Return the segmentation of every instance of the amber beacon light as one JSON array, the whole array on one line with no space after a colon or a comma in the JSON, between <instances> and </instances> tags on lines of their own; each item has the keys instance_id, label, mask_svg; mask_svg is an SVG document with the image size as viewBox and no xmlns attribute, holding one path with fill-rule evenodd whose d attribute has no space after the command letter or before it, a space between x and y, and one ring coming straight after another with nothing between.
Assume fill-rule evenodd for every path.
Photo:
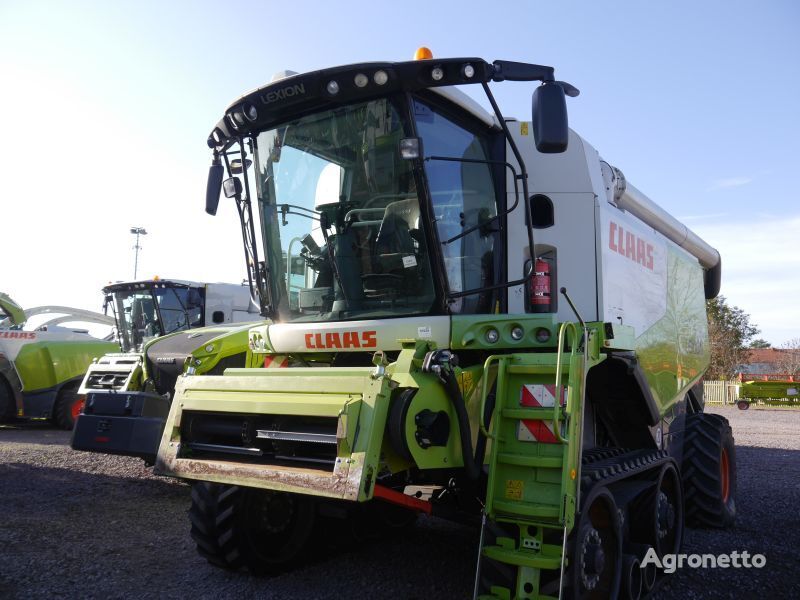
<instances>
[{"instance_id":1,"label":"amber beacon light","mask_svg":"<svg viewBox=\"0 0 800 600\"><path fill-rule=\"evenodd\" d=\"M433 57L432 51L426 47L421 47L416 50L414 56L414 60L425 60L432 59Z\"/></svg>"}]
</instances>

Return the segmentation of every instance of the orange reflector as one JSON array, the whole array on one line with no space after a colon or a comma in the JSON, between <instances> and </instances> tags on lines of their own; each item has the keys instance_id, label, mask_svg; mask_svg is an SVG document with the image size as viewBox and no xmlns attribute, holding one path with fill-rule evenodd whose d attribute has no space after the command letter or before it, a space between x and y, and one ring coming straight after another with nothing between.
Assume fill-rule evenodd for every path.
<instances>
[{"instance_id":1,"label":"orange reflector","mask_svg":"<svg viewBox=\"0 0 800 600\"><path fill-rule=\"evenodd\" d=\"M572 469L570 473L570 477L573 481L576 477L576 470L574 469Z\"/></svg>"},{"instance_id":2,"label":"orange reflector","mask_svg":"<svg viewBox=\"0 0 800 600\"><path fill-rule=\"evenodd\" d=\"M426 47L421 47L416 50L414 56L414 60L423 60L432 59L433 57L432 51Z\"/></svg>"}]
</instances>

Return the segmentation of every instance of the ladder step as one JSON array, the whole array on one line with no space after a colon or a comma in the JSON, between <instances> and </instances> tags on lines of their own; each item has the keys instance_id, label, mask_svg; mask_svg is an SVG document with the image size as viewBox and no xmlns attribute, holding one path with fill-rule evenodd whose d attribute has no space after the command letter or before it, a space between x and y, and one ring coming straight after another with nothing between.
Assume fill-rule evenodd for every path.
<instances>
[{"instance_id":1,"label":"ladder step","mask_svg":"<svg viewBox=\"0 0 800 600\"><path fill-rule=\"evenodd\" d=\"M530 375L543 374L551 375L555 374L557 364L554 361L550 363L540 364L513 364L507 366L506 371L509 374L523 374ZM568 374L569 365L569 361L562 361L562 375L565 376Z\"/></svg>"},{"instance_id":2,"label":"ladder step","mask_svg":"<svg viewBox=\"0 0 800 600\"><path fill-rule=\"evenodd\" d=\"M501 416L508 419L543 420L553 420L554 409L551 406L546 408L517 408L513 409L505 408L501 410Z\"/></svg>"},{"instance_id":3,"label":"ladder step","mask_svg":"<svg viewBox=\"0 0 800 600\"><path fill-rule=\"evenodd\" d=\"M530 456L507 453L498 453L497 458L498 462L504 464L528 467L555 468L561 469L563 465L562 457L550 457Z\"/></svg>"},{"instance_id":4,"label":"ladder step","mask_svg":"<svg viewBox=\"0 0 800 600\"><path fill-rule=\"evenodd\" d=\"M560 516L560 507L556 505L533 503L521 501L517 502L512 502L496 500L493 502L495 511L508 515L535 518L547 518L558 519Z\"/></svg>"},{"instance_id":5,"label":"ladder step","mask_svg":"<svg viewBox=\"0 0 800 600\"><path fill-rule=\"evenodd\" d=\"M524 567L553 570L559 570L561 567L561 546L553 546L554 550L549 547L551 545L544 545L542 551L535 553L528 551L505 548L500 546L488 546L483 549L483 554L488 558L500 562L520 567Z\"/></svg>"}]
</instances>

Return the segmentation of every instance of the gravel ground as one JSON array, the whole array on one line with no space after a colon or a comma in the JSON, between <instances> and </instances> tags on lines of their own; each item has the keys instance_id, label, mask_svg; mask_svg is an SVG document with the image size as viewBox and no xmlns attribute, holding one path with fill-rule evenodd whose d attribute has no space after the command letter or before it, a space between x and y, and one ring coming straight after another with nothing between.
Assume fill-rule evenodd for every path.
<instances>
[{"instance_id":1,"label":"gravel ground","mask_svg":"<svg viewBox=\"0 0 800 600\"><path fill-rule=\"evenodd\" d=\"M153 475L138 459L77 452L68 447L69 433L33 424L0 427L0 501L3 507L0 531L0 598L94 598L155 597L305 599L356 597L414 599L471 597L477 539L473 530L434 519L423 519L400 537L331 553L282 576L258 579L243 573L228 573L212 567L197 555L188 531L189 487L182 483ZM800 542L800 410L751 409L745 412L732 409L716 409L731 420L737 444L739 514L736 527L730 531L686 530L684 553L729 553L737 550L763 554L768 562L763 569L683 569L665 579L656 598L800 598L797 552Z\"/></svg>"}]
</instances>

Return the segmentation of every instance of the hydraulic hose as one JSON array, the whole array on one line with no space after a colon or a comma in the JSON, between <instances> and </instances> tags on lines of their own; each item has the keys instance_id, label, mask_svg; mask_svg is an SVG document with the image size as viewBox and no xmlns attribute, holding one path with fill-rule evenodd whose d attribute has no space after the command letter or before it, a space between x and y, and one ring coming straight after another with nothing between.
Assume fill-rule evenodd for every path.
<instances>
[{"instance_id":1,"label":"hydraulic hose","mask_svg":"<svg viewBox=\"0 0 800 600\"><path fill-rule=\"evenodd\" d=\"M470 480L477 480L481 474L483 457L481 456L479 462L477 456L473 454L471 429L465 403L453 371L449 366L442 368L440 376L450 399L455 409L458 420L461 446L465 471ZM486 440L480 432L476 450L485 449Z\"/></svg>"},{"instance_id":2,"label":"hydraulic hose","mask_svg":"<svg viewBox=\"0 0 800 600\"><path fill-rule=\"evenodd\" d=\"M486 451L487 439L479 429L477 442L473 453L471 429L464 399L454 373L449 365L440 370L440 377L444 384L445 388L456 411L459 426L460 440L465 470L470 480L477 480L481 474ZM486 423L487 415L491 415L494 411L495 399L494 392L488 395L483 415L478 416Z\"/></svg>"},{"instance_id":3,"label":"hydraulic hose","mask_svg":"<svg viewBox=\"0 0 800 600\"><path fill-rule=\"evenodd\" d=\"M487 440L479 427L478 437L475 449L472 448L472 434L465 402L452 367L453 364L457 364L457 358L447 350L435 350L428 353L423 362L423 371L434 373L442 383L449 398L456 412L459 428L459 433L465 471L469 479L474 481L481 476ZM485 423L493 412L495 404L495 396L493 391L487 397L483 414L478 417Z\"/></svg>"}]
</instances>

